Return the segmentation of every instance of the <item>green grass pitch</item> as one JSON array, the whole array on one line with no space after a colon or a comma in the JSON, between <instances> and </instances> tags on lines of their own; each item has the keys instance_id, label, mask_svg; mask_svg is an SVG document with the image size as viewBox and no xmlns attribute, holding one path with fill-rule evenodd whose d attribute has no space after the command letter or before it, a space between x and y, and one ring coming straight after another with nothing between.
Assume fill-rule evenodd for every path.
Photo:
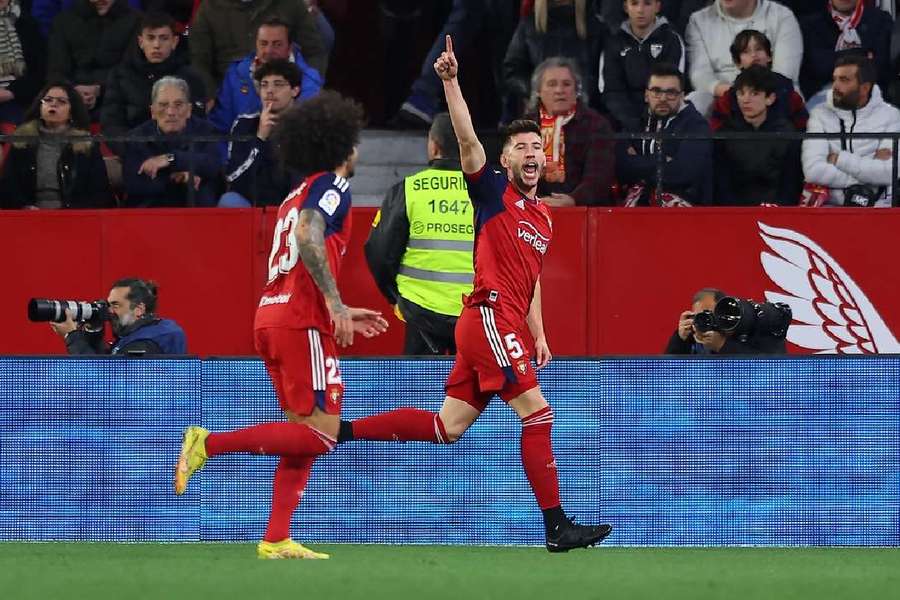
<instances>
[{"instance_id":1,"label":"green grass pitch","mask_svg":"<svg viewBox=\"0 0 900 600\"><path fill-rule=\"evenodd\" d=\"M819 600L831 598L900 598L900 548L599 548L552 555L541 548L507 547L346 545L309 545L332 554L329 561L263 561L256 559L254 544L172 544L0 543L0 597L7 599L90 599L115 598L124 600L189 598L203 600L283 598L293 600L365 599L422 600L540 599L545 600L592 599L800 599Z\"/></svg>"}]
</instances>

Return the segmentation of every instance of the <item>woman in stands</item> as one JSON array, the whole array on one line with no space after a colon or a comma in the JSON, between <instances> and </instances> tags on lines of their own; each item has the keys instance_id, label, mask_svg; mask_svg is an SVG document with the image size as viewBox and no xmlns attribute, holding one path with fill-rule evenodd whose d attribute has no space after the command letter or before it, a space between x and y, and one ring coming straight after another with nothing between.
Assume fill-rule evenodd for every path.
<instances>
[{"instance_id":1,"label":"woman in stands","mask_svg":"<svg viewBox=\"0 0 900 600\"><path fill-rule=\"evenodd\" d=\"M105 167L98 144L90 140L72 140L78 136L88 136L89 118L81 97L70 83L59 81L46 84L25 114L23 123L15 131L15 135L28 136L27 140L13 142L8 150L0 183L0 208L98 208L114 206Z\"/></svg>"}]
</instances>

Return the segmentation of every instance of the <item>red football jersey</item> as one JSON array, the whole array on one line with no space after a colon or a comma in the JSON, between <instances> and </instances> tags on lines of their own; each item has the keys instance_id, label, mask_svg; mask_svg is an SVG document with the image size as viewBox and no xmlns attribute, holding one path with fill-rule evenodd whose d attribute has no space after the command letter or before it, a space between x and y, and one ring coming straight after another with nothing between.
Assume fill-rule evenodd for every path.
<instances>
[{"instance_id":1,"label":"red football jersey","mask_svg":"<svg viewBox=\"0 0 900 600\"><path fill-rule=\"evenodd\" d=\"M465 175L471 200L475 209L474 290L464 301L466 306L489 305L494 307L496 315L515 330L522 330L552 235L552 223L548 209L541 201L530 199L520 193L509 181L504 172L486 165L478 173Z\"/></svg>"},{"instance_id":2,"label":"red football jersey","mask_svg":"<svg viewBox=\"0 0 900 600\"><path fill-rule=\"evenodd\" d=\"M336 281L350 236L351 220L351 196L348 181L332 172L322 172L310 176L288 195L279 207L272 248L268 263L268 280L259 303L254 324L255 329L275 327L294 329L315 328L323 335L332 335L333 328L324 297L300 258L295 233L301 209L319 210L325 221L325 245L329 266Z\"/></svg>"}]
</instances>

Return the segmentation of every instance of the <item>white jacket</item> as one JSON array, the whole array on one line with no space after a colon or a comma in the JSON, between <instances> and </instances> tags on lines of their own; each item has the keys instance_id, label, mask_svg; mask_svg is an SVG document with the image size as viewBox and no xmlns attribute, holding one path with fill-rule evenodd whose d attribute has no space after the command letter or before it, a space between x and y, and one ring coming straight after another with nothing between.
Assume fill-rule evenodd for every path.
<instances>
[{"instance_id":1,"label":"white jacket","mask_svg":"<svg viewBox=\"0 0 900 600\"><path fill-rule=\"evenodd\" d=\"M873 157L878 149L892 149L891 139L846 139L847 150L841 150L841 139L805 139L802 144L802 159L804 176L807 182L826 186L831 189L828 204L842 206L844 202L843 188L859 183L888 188L886 194L878 201L877 206L890 206L892 167L893 160L880 160ZM878 133L885 132L900 133L900 110L883 100L879 87L875 85L868 103L861 109L851 111L834 108L832 90L828 92L826 102L812 109L808 123L807 133L832 133L841 132L841 120L844 124L844 131L859 133ZM839 155L835 165L830 164L826 159L831 152Z\"/></svg>"},{"instance_id":2,"label":"white jacket","mask_svg":"<svg viewBox=\"0 0 900 600\"><path fill-rule=\"evenodd\" d=\"M755 29L765 34L771 42L773 55L772 70L788 77L797 83L803 54L803 42L799 24L791 9L771 0L758 0L756 9L750 18L739 20L728 16L722 11L718 0L712 4L695 12L690 17L686 32L687 54L691 82L695 90L713 93L719 83L732 84L739 71L732 59L730 49L736 35L745 29Z\"/></svg>"}]
</instances>

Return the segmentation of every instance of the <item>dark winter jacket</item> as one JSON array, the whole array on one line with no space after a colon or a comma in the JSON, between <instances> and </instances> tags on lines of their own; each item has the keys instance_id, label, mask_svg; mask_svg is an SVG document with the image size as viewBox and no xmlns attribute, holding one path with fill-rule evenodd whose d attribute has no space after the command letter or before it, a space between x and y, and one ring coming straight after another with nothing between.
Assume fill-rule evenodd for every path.
<instances>
[{"instance_id":1,"label":"dark winter jacket","mask_svg":"<svg viewBox=\"0 0 900 600\"><path fill-rule=\"evenodd\" d=\"M562 193L571 195L578 206L594 206L611 205L610 188L615 178L615 141L611 138L613 131L607 119L598 113L579 102L574 117L563 127L564 141L566 181L549 183L541 179L538 190L539 195L547 195L551 193ZM525 117L540 122L539 114L529 114Z\"/></svg>"},{"instance_id":2,"label":"dark winter jacket","mask_svg":"<svg viewBox=\"0 0 900 600\"><path fill-rule=\"evenodd\" d=\"M56 169L63 208L103 208L115 206L109 186L105 164L97 144L87 141L65 142ZM34 203L37 189L39 121L29 121L18 127L14 134L34 136L34 141L16 142L11 145L0 180L0 208L17 209ZM67 135L76 136L90 135L87 131L72 129Z\"/></svg>"},{"instance_id":3,"label":"dark winter jacket","mask_svg":"<svg viewBox=\"0 0 900 600\"><path fill-rule=\"evenodd\" d=\"M510 43L503 64L503 76L508 92L518 107L529 97L531 76L535 68L547 58L557 56L573 58L579 64L583 83L593 105L597 95L597 66L603 46L603 26L590 14L587 19L587 40L579 39L575 26L574 8L570 6L549 8L547 30L545 34L539 34L536 29L533 14L521 19Z\"/></svg>"},{"instance_id":4,"label":"dark winter jacket","mask_svg":"<svg viewBox=\"0 0 900 600\"><path fill-rule=\"evenodd\" d=\"M664 156L663 179L662 191L675 194L695 205L709 205L712 200L713 183L712 178L712 142L708 140L685 140L672 139L661 142ZM656 187L657 145L648 140L623 141L617 148L616 167L619 182L626 185L642 183L650 187ZM690 102L685 102L681 110L674 116L663 121L647 116L643 130L648 131L662 130L676 134L711 134L708 123ZM635 149L635 156L628 152L628 147Z\"/></svg>"},{"instance_id":5,"label":"dark winter jacket","mask_svg":"<svg viewBox=\"0 0 900 600\"><path fill-rule=\"evenodd\" d=\"M102 132L107 135L121 135L138 126L150 119L151 90L154 83L164 76L174 76L186 81L190 89L193 116L200 117L205 116L205 104L208 98L201 76L188 64L187 55L175 52L164 62L156 64L148 62L145 55L135 43L122 63L111 70L106 85L101 113ZM117 154L122 155L124 150L116 145Z\"/></svg>"},{"instance_id":6,"label":"dark winter jacket","mask_svg":"<svg viewBox=\"0 0 900 600\"><path fill-rule=\"evenodd\" d=\"M24 110L29 106L43 85L46 77L46 42L41 35L36 21L28 15L23 12L15 22L15 30L21 45L26 67L25 72L22 76L10 81L6 87L14 96L14 102Z\"/></svg>"},{"instance_id":7,"label":"dark winter jacket","mask_svg":"<svg viewBox=\"0 0 900 600\"><path fill-rule=\"evenodd\" d=\"M189 194L186 184L174 184L170 179L171 173L193 170L194 174L201 177L202 183L194 193L194 205L199 206L214 206L217 199L217 186L222 164L218 142L193 142L193 152L187 138L193 135L217 135L214 127L204 119L191 117L181 135L171 137L162 141L134 142L128 144L124 157L123 176L127 194L126 207L157 207L188 206ZM138 172L143 162L149 158L170 153L174 155L174 162L168 167L160 171L155 179ZM131 131L134 136L160 135L157 123L151 120Z\"/></svg>"},{"instance_id":8,"label":"dark winter jacket","mask_svg":"<svg viewBox=\"0 0 900 600\"><path fill-rule=\"evenodd\" d=\"M607 40L600 64L601 75L598 86L604 104L611 115L624 130L633 131L640 127L641 118L646 110L644 96L651 66L663 62L672 64L685 72L685 49L683 40L673 30L664 17L659 17L651 33L641 42L633 35L628 21L623 22L618 32Z\"/></svg>"},{"instance_id":9,"label":"dark winter jacket","mask_svg":"<svg viewBox=\"0 0 900 600\"><path fill-rule=\"evenodd\" d=\"M301 178L285 173L274 153L272 142L255 137L260 119L259 113L248 115L242 115L237 118L231 131L231 135L254 135L251 141L235 141L228 144L228 159L225 173L229 189L239 193L255 206L278 206L299 182Z\"/></svg>"},{"instance_id":10,"label":"dark winter jacket","mask_svg":"<svg viewBox=\"0 0 900 600\"><path fill-rule=\"evenodd\" d=\"M768 110L769 114L781 117L793 125L794 129L798 131L805 131L809 117L803 98L795 89L792 81L787 77L775 72L771 72L776 81L776 101ZM727 94L717 97L714 103L710 120L710 125L713 131L717 131L734 115L740 116L740 111L737 99L737 91L732 87Z\"/></svg>"},{"instance_id":11,"label":"dark winter jacket","mask_svg":"<svg viewBox=\"0 0 900 600\"><path fill-rule=\"evenodd\" d=\"M840 33L827 7L817 12L806 16L800 22L803 35L803 57L799 81L802 93L808 98L817 93L830 84L837 54L834 48ZM874 6L867 5L856 29L861 41L863 50L873 52L879 86L885 89L890 79L890 50L893 22L890 14Z\"/></svg>"},{"instance_id":12,"label":"dark winter jacket","mask_svg":"<svg viewBox=\"0 0 900 600\"><path fill-rule=\"evenodd\" d=\"M299 45L307 63L325 78L328 57L320 35L313 19L308 11L305 2L293 0L203 0L191 28L190 39L191 64L200 72L209 93L215 94L231 63L242 59L249 53L255 50L255 30L266 17L278 15L292 25L295 42Z\"/></svg>"},{"instance_id":13,"label":"dark winter jacket","mask_svg":"<svg viewBox=\"0 0 900 600\"><path fill-rule=\"evenodd\" d=\"M715 191L714 204L725 206L757 206L761 204L797 205L803 182L801 162L801 140L732 139L728 140L716 140L714 148L715 156ZM766 121L757 129L748 124L739 112L723 124L719 132L795 132L794 128L783 117L769 113Z\"/></svg>"},{"instance_id":14,"label":"dark winter jacket","mask_svg":"<svg viewBox=\"0 0 900 600\"><path fill-rule=\"evenodd\" d=\"M69 8L73 4L75 0L33 0L31 6L31 15L37 22L42 36L46 37L50 32L53 20L62 11ZM129 5L136 10L140 11L142 7L142 0L127 0Z\"/></svg>"},{"instance_id":15,"label":"dark winter jacket","mask_svg":"<svg viewBox=\"0 0 900 600\"><path fill-rule=\"evenodd\" d=\"M54 20L49 39L49 52L48 77L52 79L66 79L75 84L96 85L105 85L111 69L118 64L136 39L139 16L124 0L116 0L105 16L100 17L88 0L75 0L72 6L58 15Z\"/></svg>"}]
</instances>

